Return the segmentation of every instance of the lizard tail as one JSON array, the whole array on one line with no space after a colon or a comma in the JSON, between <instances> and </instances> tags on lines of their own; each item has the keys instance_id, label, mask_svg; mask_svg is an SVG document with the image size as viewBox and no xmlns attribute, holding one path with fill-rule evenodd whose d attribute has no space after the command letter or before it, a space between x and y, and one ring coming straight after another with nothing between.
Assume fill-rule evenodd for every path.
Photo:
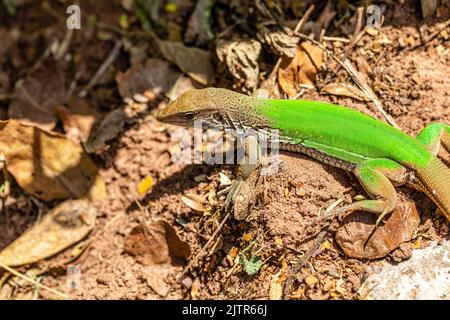
<instances>
[{"instance_id":1,"label":"lizard tail","mask_svg":"<svg viewBox=\"0 0 450 320\"><path fill-rule=\"evenodd\" d=\"M437 158L433 158L427 166L423 169L417 172L420 183L419 183L424 192L433 200L446 218L450 221L450 170L441 160Z\"/></svg>"}]
</instances>

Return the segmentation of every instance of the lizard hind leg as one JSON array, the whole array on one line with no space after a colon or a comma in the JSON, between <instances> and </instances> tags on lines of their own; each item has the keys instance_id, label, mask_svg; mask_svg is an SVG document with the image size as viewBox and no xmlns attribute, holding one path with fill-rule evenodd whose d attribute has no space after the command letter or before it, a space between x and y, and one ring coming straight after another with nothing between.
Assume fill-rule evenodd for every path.
<instances>
[{"instance_id":1,"label":"lizard hind leg","mask_svg":"<svg viewBox=\"0 0 450 320\"><path fill-rule=\"evenodd\" d=\"M450 152L450 126L445 124L437 123L432 123L424 128L415 138L420 141L429 149L432 154L436 156L439 152L440 147L441 143L447 151Z\"/></svg>"},{"instance_id":2,"label":"lizard hind leg","mask_svg":"<svg viewBox=\"0 0 450 320\"><path fill-rule=\"evenodd\" d=\"M371 199L358 201L346 206L332 210L326 214L323 218L327 218L343 212L359 210L374 213L378 215L376 226L380 223L385 216L394 210L397 204L397 194L393 184L398 185L402 184L406 182L406 168L391 160L387 159L373 159L362 162L356 169L355 174L363 187Z\"/></svg>"}]
</instances>

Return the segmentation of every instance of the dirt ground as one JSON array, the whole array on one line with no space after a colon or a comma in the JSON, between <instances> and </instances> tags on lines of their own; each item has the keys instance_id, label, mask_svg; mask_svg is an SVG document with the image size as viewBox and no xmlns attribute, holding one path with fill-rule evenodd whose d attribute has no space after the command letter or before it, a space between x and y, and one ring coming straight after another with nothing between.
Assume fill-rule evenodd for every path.
<instances>
[{"instance_id":1,"label":"dirt ground","mask_svg":"<svg viewBox=\"0 0 450 320\"><path fill-rule=\"evenodd\" d=\"M91 155L106 185L107 195L105 199L94 204L97 214L96 226L88 236L76 244L84 251L72 261L67 262L74 250L74 245L48 259L15 269L30 276L30 270L38 270L40 283L77 299L163 299L170 285L174 285L167 299L256 299L281 298L286 281L292 281L289 299L359 299L358 289L374 268L388 262L397 262L408 258L413 250L426 246L432 240L449 239L449 224L438 212L434 203L423 194L405 187L397 187L401 200L415 203L421 222L410 239L378 259L355 259L345 254L336 240L336 233L348 220L334 218L311 256L295 274L289 273L302 255L315 245L320 228L307 226L317 215L341 198L340 205L350 203L354 197L366 194L355 177L342 170L319 163L305 156L281 153L282 168L277 174L260 179L251 213L243 220L229 218L213 243L179 281L175 278L200 251L225 216L224 198L217 195L227 177L232 180L235 173L235 166L173 163L170 155L179 143L170 138L177 128L156 122L155 113L167 105L168 99L160 94L145 103L130 105L123 110L130 114L119 133L107 142L107 148ZM391 116L406 133L414 135L431 122L450 123L450 31L449 26L428 42L422 42L450 17L450 5L443 1L437 13L423 20L419 1L387 1L380 37L365 33L355 46L348 49L346 56L355 64ZM66 18L62 3L50 1L51 9L34 4L19 7L11 17L3 7L0 12L0 94L12 92L15 83L26 76L54 38L63 39L66 32L56 14ZM45 202L26 193L14 182L11 194L6 200L0 219L0 250L38 222L42 215L59 202ZM96 41L100 29L82 29L69 48L77 64L67 66L66 83L70 84L77 73L77 89L86 84L114 47L114 40L120 36L115 32L106 33L105 40ZM148 261L144 238L139 238L139 227L151 225L162 219L167 221L182 242L188 244L191 257L184 259L173 256L159 263ZM321 87L330 82L351 82L347 72L328 58L325 67L318 73L312 89L306 89L299 98L332 102L356 109L383 120L373 103L340 96L321 94ZM228 32L227 38L256 38L255 33L242 11L259 9L232 1L217 1L212 26L215 35ZM104 114L124 105L114 80L116 73L129 69L128 53L122 49L117 59L90 92L86 99ZM55 294L9 276L7 272L0 271L0 297L11 299L57 299ZM118 4L100 8L91 1L82 2L82 9L96 14L98 21L117 26L118 16L124 12ZM339 27L331 23L325 35L349 38L353 32L355 10L349 9L351 15L342 17L339 9L333 7L338 13L333 19L350 20ZM195 3L187 0L175 13L163 12L173 24L183 29ZM215 85L240 90L243 82L235 81L229 72L215 71ZM257 257L263 262L256 275L249 275L237 261L243 250L248 260ZM277 60L275 55L266 53L260 57L260 81L268 76ZM196 195L208 209L194 211L182 196ZM152 177L152 187L143 195L136 195L136 188L145 177ZM70 289L67 284L74 277L66 271L70 265L79 269L79 286ZM12 29L21 34L4 54L1 47ZM6 110L10 101L5 95L0 101L3 119L8 119ZM318 4L308 21L317 21L325 6ZM286 11L285 19L295 23L303 15ZM245 18L242 24L227 30L235 16ZM155 47L151 39L147 41L146 55L151 58ZM327 41L328 48L332 50L346 43ZM213 42L201 47L214 53ZM228 10L232 10L231 18L226 20ZM155 249L155 256L166 254ZM60 124L54 130L65 131ZM383 38L379 49L377 42Z\"/></svg>"}]
</instances>

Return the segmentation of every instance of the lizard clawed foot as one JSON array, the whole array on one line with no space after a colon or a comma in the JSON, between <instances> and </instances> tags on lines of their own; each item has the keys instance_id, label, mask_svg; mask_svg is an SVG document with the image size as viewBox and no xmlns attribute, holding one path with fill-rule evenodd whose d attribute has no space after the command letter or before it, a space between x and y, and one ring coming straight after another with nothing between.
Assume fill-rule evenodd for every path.
<instances>
[{"instance_id":1,"label":"lizard clawed foot","mask_svg":"<svg viewBox=\"0 0 450 320\"><path fill-rule=\"evenodd\" d=\"M218 196L226 195L225 204L225 209L228 211L239 193L241 186L244 181L240 179L237 179L232 182L232 184L217 193Z\"/></svg>"},{"instance_id":2,"label":"lizard clawed foot","mask_svg":"<svg viewBox=\"0 0 450 320\"><path fill-rule=\"evenodd\" d=\"M310 223L306 226L308 227L316 224L323 220L327 220L331 218L334 218L341 213L357 211L364 211L379 214L375 224L376 229L383 220L392 210L391 206L383 200L361 200L345 206L328 211L323 215L316 218Z\"/></svg>"}]
</instances>

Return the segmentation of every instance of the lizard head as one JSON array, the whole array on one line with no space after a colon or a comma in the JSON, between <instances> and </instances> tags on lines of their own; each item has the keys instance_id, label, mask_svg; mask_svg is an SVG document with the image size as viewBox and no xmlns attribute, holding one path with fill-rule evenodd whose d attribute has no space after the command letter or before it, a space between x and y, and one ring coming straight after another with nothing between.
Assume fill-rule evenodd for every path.
<instances>
[{"instance_id":1,"label":"lizard head","mask_svg":"<svg viewBox=\"0 0 450 320\"><path fill-rule=\"evenodd\" d=\"M167 107L166 107L157 114L157 120L161 122L184 126L193 126L196 120L201 120L202 123L211 124L216 122L214 116L220 111L215 102L214 95L211 95L210 89L193 89L184 93L175 100L170 102Z\"/></svg>"}]
</instances>

